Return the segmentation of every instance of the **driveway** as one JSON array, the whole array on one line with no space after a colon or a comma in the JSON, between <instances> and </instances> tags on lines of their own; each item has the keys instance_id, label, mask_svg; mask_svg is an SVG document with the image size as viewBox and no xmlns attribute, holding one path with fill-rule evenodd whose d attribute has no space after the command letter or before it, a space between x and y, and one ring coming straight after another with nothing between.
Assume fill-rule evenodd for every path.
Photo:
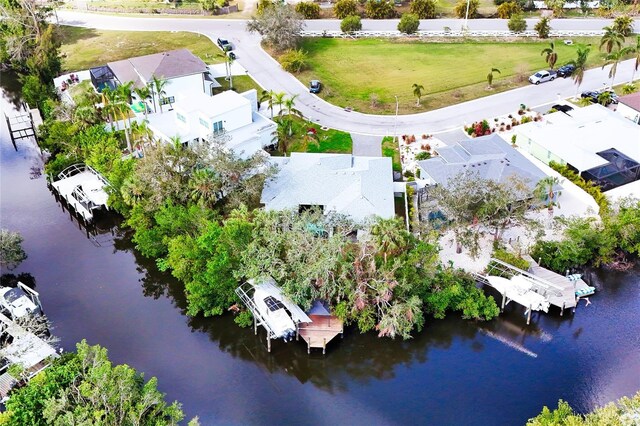
<instances>
[{"instance_id":1,"label":"driveway","mask_svg":"<svg viewBox=\"0 0 640 426\"><path fill-rule=\"evenodd\" d=\"M321 125L353 133L369 135L392 135L396 126L398 134L433 134L453 129L483 119L510 113L522 103L532 107L575 95L576 88L571 79L560 79L537 86L528 86L432 111L413 115L389 116L373 115L347 111L331 104L308 92L307 88L293 76L283 70L278 63L261 48L259 36L245 31L246 20L168 18L111 16L65 11L59 11L58 16L61 24L101 29L151 31L188 31L201 33L214 40L218 37L230 38L238 53L238 61L262 87L292 95L297 94L296 106L308 119ZM551 21L553 29L600 29L612 21L599 19L564 19ZM586 71L580 90L596 90L608 81L608 67L603 70L599 68ZM506 29L506 20L481 19L468 21L471 29ZM430 20L421 22L425 29L440 29L444 26L455 28L462 24L462 20ZM398 20L385 20L379 21L363 20L363 29L395 29ZM618 64L617 82L630 81L633 69L633 59ZM338 20L307 20L307 29L337 29L340 25ZM636 20L636 28L640 28L640 20ZM531 26L536 20L530 20Z\"/></svg>"},{"instance_id":2,"label":"driveway","mask_svg":"<svg viewBox=\"0 0 640 426\"><path fill-rule=\"evenodd\" d=\"M382 145L382 138L379 136L361 135L363 134L352 133L351 135L353 143L353 155L362 156L378 157L382 156L381 143Z\"/></svg>"}]
</instances>

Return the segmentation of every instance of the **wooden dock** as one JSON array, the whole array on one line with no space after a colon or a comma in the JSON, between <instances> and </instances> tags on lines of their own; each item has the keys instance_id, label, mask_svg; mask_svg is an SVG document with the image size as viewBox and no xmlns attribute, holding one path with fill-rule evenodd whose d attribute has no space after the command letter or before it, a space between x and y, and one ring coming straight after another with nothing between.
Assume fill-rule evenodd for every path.
<instances>
[{"instance_id":1,"label":"wooden dock","mask_svg":"<svg viewBox=\"0 0 640 426\"><path fill-rule=\"evenodd\" d=\"M27 104L23 104L23 110L16 115L10 116L5 115L10 137L13 144L15 145L16 140L27 138L36 137L36 130L43 122L38 108L30 109Z\"/></svg>"},{"instance_id":2,"label":"wooden dock","mask_svg":"<svg viewBox=\"0 0 640 426\"><path fill-rule=\"evenodd\" d=\"M309 354L312 348L321 348L324 355L326 352L326 345L339 334L343 335L344 330L343 323L340 319L335 316L329 315L317 315L311 314L309 316L312 321L311 323L303 323L299 325L298 334L307 344Z\"/></svg>"}]
</instances>

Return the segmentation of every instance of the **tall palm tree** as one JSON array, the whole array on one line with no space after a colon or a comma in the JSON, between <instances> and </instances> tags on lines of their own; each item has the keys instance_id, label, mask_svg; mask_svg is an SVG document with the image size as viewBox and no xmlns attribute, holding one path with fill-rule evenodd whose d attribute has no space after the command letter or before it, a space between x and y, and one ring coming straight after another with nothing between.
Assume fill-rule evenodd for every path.
<instances>
[{"instance_id":1,"label":"tall palm tree","mask_svg":"<svg viewBox=\"0 0 640 426\"><path fill-rule=\"evenodd\" d=\"M603 70L607 65L611 65L608 76L611 80L611 86L613 89L615 76L617 72L617 67L620 61L626 54L630 53L630 49L626 48L621 49L613 51L605 57L605 61L602 67Z\"/></svg>"},{"instance_id":2,"label":"tall palm tree","mask_svg":"<svg viewBox=\"0 0 640 426\"><path fill-rule=\"evenodd\" d=\"M417 83L412 84L413 91L413 95L417 98L416 107L420 107L420 101L423 94L424 86Z\"/></svg>"},{"instance_id":3,"label":"tall palm tree","mask_svg":"<svg viewBox=\"0 0 640 426\"><path fill-rule=\"evenodd\" d=\"M282 122L278 122L276 131L274 135L273 142L277 144L278 148L282 153L286 157L289 147L289 143L292 139L292 135L290 134L289 129L286 123Z\"/></svg>"},{"instance_id":4,"label":"tall palm tree","mask_svg":"<svg viewBox=\"0 0 640 426\"><path fill-rule=\"evenodd\" d=\"M576 51L577 55L576 59L568 62L576 67L572 74L572 78L576 85L576 99L581 84L583 81L586 70L586 66L588 58L590 51L590 45L577 45Z\"/></svg>"},{"instance_id":5,"label":"tall palm tree","mask_svg":"<svg viewBox=\"0 0 640 426\"><path fill-rule=\"evenodd\" d=\"M541 55L545 55L546 53L546 57L545 59L551 69L553 69L556 62L557 62L558 56L556 51L555 50L555 46L553 42L551 42L549 47L546 48L541 51Z\"/></svg>"},{"instance_id":6,"label":"tall palm tree","mask_svg":"<svg viewBox=\"0 0 640 426\"><path fill-rule=\"evenodd\" d=\"M607 54L611 53L615 49L613 48L621 49L625 39L623 35L614 28L609 26L602 28L605 30L605 34L601 37L600 48L601 51L604 47Z\"/></svg>"},{"instance_id":7,"label":"tall palm tree","mask_svg":"<svg viewBox=\"0 0 640 426\"><path fill-rule=\"evenodd\" d=\"M155 106L155 96L159 97L158 98L158 103L161 113L163 113L162 102L163 96L167 94L164 89L169 82L165 79L159 78L152 74L152 78L150 82L152 86L152 89L154 93L154 108Z\"/></svg>"},{"instance_id":8,"label":"tall palm tree","mask_svg":"<svg viewBox=\"0 0 640 426\"><path fill-rule=\"evenodd\" d=\"M275 92L272 90L266 91L268 90L263 90L260 97L259 101L260 103L267 102L267 106L271 113L271 119L273 119L273 112L274 100Z\"/></svg>"},{"instance_id":9,"label":"tall palm tree","mask_svg":"<svg viewBox=\"0 0 640 426\"><path fill-rule=\"evenodd\" d=\"M634 46L630 46L628 47L629 51L629 53L633 53L635 61L631 79L629 83L632 83L635 77L635 73L637 72L640 67L640 35L638 35L636 41L636 45Z\"/></svg>"},{"instance_id":10,"label":"tall palm tree","mask_svg":"<svg viewBox=\"0 0 640 426\"><path fill-rule=\"evenodd\" d=\"M375 224L371 227L371 234L374 243L379 253L383 254L384 262L387 263L388 254L393 254L401 251L407 242L407 234L400 224L398 219L393 218L391 219L378 219Z\"/></svg>"},{"instance_id":11,"label":"tall palm tree","mask_svg":"<svg viewBox=\"0 0 640 426\"><path fill-rule=\"evenodd\" d=\"M279 112L279 116L286 115L286 121L288 129L289 135L293 135L292 134L293 115L294 116L302 118L302 114L299 110L295 108L295 100L298 96L297 94L285 99L284 99L281 110Z\"/></svg>"},{"instance_id":12,"label":"tall palm tree","mask_svg":"<svg viewBox=\"0 0 640 426\"><path fill-rule=\"evenodd\" d=\"M558 200L561 194L561 191L554 191L554 187L557 187L561 183L558 177L552 176L548 176L538 181L534 190L534 196L540 201L545 204L551 216L553 213L554 206L560 206Z\"/></svg>"},{"instance_id":13,"label":"tall palm tree","mask_svg":"<svg viewBox=\"0 0 640 426\"><path fill-rule=\"evenodd\" d=\"M130 105L132 98L132 92L133 82L129 81L118 86L115 91L116 95L116 108L119 114L122 118L128 148L132 153L132 146L130 133L131 123L131 112Z\"/></svg>"},{"instance_id":14,"label":"tall palm tree","mask_svg":"<svg viewBox=\"0 0 640 426\"><path fill-rule=\"evenodd\" d=\"M286 93L284 92L278 92L274 94L273 104L278 107L280 113L282 109L282 107L285 101Z\"/></svg>"},{"instance_id":15,"label":"tall palm tree","mask_svg":"<svg viewBox=\"0 0 640 426\"><path fill-rule=\"evenodd\" d=\"M116 120L116 92L109 87L105 87L101 92L103 107L103 111L106 113L110 123L112 132L115 131L114 123Z\"/></svg>"},{"instance_id":16,"label":"tall palm tree","mask_svg":"<svg viewBox=\"0 0 640 426\"><path fill-rule=\"evenodd\" d=\"M143 104L144 109L145 121L149 120L148 119L148 107L146 101L151 98L151 89L147 86L142 86L144 87L136 88L135 87L134 92L139 99L140 99Z\"/></svg>"},{"instance_id":17,"label":"tall palm tree","mask_svg":"<svg viewBox=\"0 0 640 426\"><path fill-rule=\"evenodd\" d=\"M226 52L225 52L215 55L218 57L224 60L225 66L226 80L229 81L229 89L231 90L233 89L232 70L232 65L234 61L233 57Z\"/></svg>"},{"instance_id":18,"label":"tall palm tree","mask_svg":"<svg viewBox=\"0 0 640 426\"><path fill-rule=\"evenodd\" d=\"M499 74L501 73L499 69L495 68L492 68L488 74L487 76L487 80L489 88L491 89L494 76L494 73L498 73Z\"/></svg>"}]
</instances>

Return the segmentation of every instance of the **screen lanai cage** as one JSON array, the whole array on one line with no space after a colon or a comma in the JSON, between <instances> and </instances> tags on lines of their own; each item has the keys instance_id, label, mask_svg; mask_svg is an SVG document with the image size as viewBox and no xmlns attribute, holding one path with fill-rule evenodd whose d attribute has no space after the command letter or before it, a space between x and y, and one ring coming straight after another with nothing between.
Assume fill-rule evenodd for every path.
<instances>
[{"instance_id":1,"label":"screen lanai cage","mask_svg":"<svg viewBox=\"0 0 640 426\"><path fill-rule=\"evenodd\" d=\"M107 87L113 90L116 86L115 81L115 77L111 69L106 65L96 67L90 69L90 75L92 83L96 89L100 93Z\"/></svg>"},{"instance_id":2,"label":"screen lanai cage","mask_svg":"<svg viewBox=\"0 0 640 426\"><path fill-rule=\"evenodd\" d=\"M599 186L604 192L640 179L640 164L613 148L604 151L598 152L598 155L609 161L609 162L603 165L585 171L581 174L585 179L593 182Z\"/></svg>"}]
</instances>

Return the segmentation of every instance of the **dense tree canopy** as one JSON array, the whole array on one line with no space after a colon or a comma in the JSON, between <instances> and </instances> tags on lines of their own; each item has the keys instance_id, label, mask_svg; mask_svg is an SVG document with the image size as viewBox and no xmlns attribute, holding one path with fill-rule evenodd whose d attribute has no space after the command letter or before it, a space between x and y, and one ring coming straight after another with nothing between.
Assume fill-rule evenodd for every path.
<instances>
[{"instance_id":1,"label":"dense tree canopy","mask_svg":"<svg viewBox=\"0 0 640 426\"><path fill-rule=\"evenodd\" d=\"M169 405L164 401L164 395L157 390L157 381L154 377L145 383L143 375L126 365L112 365L107 356L107 350L98 346L91 346L83 341L77 344L77 353L69 353L54 361L52 365L32 379L27 385L14 391L6 404L7 412L0 414L0 424L10 426L27 425L36 426L53 425L60 426L85 424L166 426L175 425L184 418L179 403L175 402Z\"/></svg>"},{"instance_id":2,"label":"dense tree canopy","mask_svg":"<svg viewBox=\"0 0 640 426\"><path fill-rule=\"evenodd\" d=\"M6 229L0 229L0 266L5 267L10 270L14 268L27 258L27 256L22 247L23 237L17 232L12 232Z\"/></svg>"},{"instance_id":3,"label":"dense tree canopy","mask_svg":"<svg viewBox=\"0 0 640 426\"><path fill-rule=\"evenodd\" d=\"M261 13L254 17L247 24L248 31L260 33L265 43L278 51L283 51L296 48L299 40L300 34L304 27L304 22L301 15L295 11L292 6L284 4L276 4L266 8Z\"/></svg>"}]
</instances>

